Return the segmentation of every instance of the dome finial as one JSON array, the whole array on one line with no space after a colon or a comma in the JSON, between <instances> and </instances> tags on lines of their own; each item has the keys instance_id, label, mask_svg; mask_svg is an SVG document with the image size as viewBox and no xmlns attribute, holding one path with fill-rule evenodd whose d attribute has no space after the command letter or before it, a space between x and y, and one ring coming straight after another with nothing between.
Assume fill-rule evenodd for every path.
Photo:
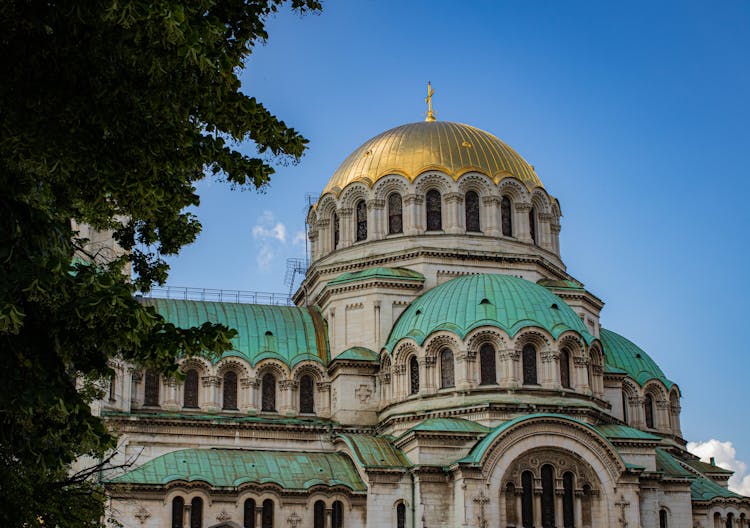
<instances>
[{"instance_id":1,"label":"dome finial","mask_svg":"<svg viewBox=\"0 0 750 528\"><path fill-rule=\"evenodd\" d=\"M427 116L425 120L429 122L436 121L436 118L432 106L432 98L435 92L432 88L430 83L428 80L427 95L425 100L428 106Z\"/></svg>"}]
</instances>

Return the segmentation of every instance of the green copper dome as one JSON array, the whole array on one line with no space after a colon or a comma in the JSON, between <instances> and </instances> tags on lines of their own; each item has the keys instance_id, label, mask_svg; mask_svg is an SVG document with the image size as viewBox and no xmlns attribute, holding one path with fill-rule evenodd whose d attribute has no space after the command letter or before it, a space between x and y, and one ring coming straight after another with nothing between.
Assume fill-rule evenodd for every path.
<instances>
[{"instance_id":1,"label":"green copper dome","mask_svg":"<svg viewBox=\"0 0 750 528\"><path fill-rule=\"evenodd\" d=\"M623 370L642 387L649 381L653 379L661 381L668 390L675 384L666 377L663 372L648 354L628 339L612 331L602 328L600 333L600 337L603 344L607 364Z\"/></svg>"},{"instance_id":2,"label":"green copper dome","mask_svg":"<svg viewBox=\"0 0 750 528\"><path fill-rule=\"evenodd\" d=\"M462 338L473 329L482 326L496 326L512 337L522 328L534 326L545 329L556 338L565 331L572 330L578 332L588 343L594 339L587 331L583 323L573 310L561 299L545 288L526 280L507 275L484 274L459 277L432 289L415 300L399 318L390 335L386 347L389 351L403 338L413 338L420 345L433 332L444 330L452 331Z\"/></svg>"}]
</instances>

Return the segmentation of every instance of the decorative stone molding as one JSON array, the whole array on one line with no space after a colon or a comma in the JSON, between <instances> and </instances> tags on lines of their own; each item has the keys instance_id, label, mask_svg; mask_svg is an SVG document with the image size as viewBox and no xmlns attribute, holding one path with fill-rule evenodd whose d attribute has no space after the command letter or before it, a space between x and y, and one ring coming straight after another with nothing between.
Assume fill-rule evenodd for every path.
<instances>
[{"instance_id":1,"label":"decorative stone molding","mask_svg":"<svg viewBox=\"0 0 750 528\"><path fill-rule=\"evenodd\" d=\"M383 199L379 199L375 198L377 199L370 199L366 201L366 205L368 209L372 208L373 209L381 209L385 207L385 200Z\"/></svg>"},{"instance_id":2,"label":"decorative stone molding","mask_svg":"<svg viewBox=\"0 0 750 528\"><path fill-rule=\"evenodd\" d=\"M373 392L371 388L367 385L361 384L354 392L355 395L363 405L368 403L370 399Z\"/></svg>"},{"instance_id":3,"label":"decorative stone molding","mask_svg":"<svg viewBox=\"0 0 750 528\"><path fill-rule=\"evenodd\" d=\"M515 210L520 213L526 213L530 212L532 208L532 203L516 202L515 205Z\"/></svg>"},{"instance_id":4,"label":"decorative stone molding","mask_svg":"<svg viewBox=\"0 0 750 528\"><path fill-rule=\"evenodd\" d=\"M432 368L436 365L437 358L434 354L430 356L426 356L424 359L424 365L428 368Z\"/></svg>"},{"instance_id":5,"label":"decorative stone molding","mask_svg":"<svg viewBox=\"0 0 750 528\"><path fill-rule=\"evenodd\" d=\"M317 384L316 382L316 387L319 392L327 392L330 390L331 384L330 382L318 382Z\"/></svg>"},{"instance_id":6,"label":"decorative stone molding","mask_svg":"<svg viewBox=\"0 0 750 528\"><path fill-rule=\"evenodd\" d=\"M222 509L220 513L216 516L216 520L220 522L225 522L231 520L231 515L224 509Z\"/></svg>"},{"instance_id":7,"label":"decorative stone molding","mask_svg":"<svg viewBox=\"0 0 750 528\"><path fill-rule=\"evenodd\" d=\"M140 523L140 524L144 524L151 516L151 513L144 507L142 506L135 512L134 517L137 518Z\"/></svg>"},{"instance_id":8,"label":"decorative stone molding","mask_svg":"<svg viewBox=\"0 0 750 528\"><path fill-rule=\"evenodd\" d=\"M302 519L296 512L292 512L292 514L287 518L287 522L292 528L296 528L302 521Z\"/></svg>"},{"instance_id":9,"label":"decorative stone molding","mask_svg":"<svg viewBox=\"0 0 750 528\"><path fill-rule=\"evenodd\" d=\"M284 390L293 389L297 389L300 383L296 380L289 379L279 380L279 385L280 389Z\"/></svg>"},{"instance_id":10,"label":"decorative stone molding","mask_svg":"<svg viewBox=\"0 0 750 528\"><path fill-rule=\"evenodd\" d=\"M222 382L221 378L217 376L205 376L203 377L202 378L202 383L203 387L205 387L220 386Z\"/></svg>"},{"instance_id":11,"label":"decorative stone molding","mask_svg":"<svg viewBox=\"0 0 750 528\"><path fill-rule=\"evenodd\" d=\"M446 193L444 196L444 200L446 204L455 202L455 203L459 204L463 203L464 199L464 195L459 193L451 192L453 193Z\"/></svg>"}]
</instances>

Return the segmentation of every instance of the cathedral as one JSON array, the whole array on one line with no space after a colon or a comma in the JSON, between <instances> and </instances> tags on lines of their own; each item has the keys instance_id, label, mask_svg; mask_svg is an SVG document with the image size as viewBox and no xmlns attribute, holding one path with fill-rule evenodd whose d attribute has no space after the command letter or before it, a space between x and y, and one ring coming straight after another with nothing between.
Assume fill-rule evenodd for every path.
<instances>
[{"instance_id":1,"label":"cathedral","mask_svg":"<svg viewBox=\"0 0 750 528\"><path fill-rule=\"evenodd\" d=\"M219 322L238 330L232 349L213 361L190 357L180 358L181 380L119 363L99 411L121 438L116 463L134 462L127 470L104 475L112 520L128 527L159 528L610 528L749 528L750 500L727 489L730 472L687 453L680 425L680 389L643 348L599 324L604 301L566 270L559 243L562 209L528 162L496 136L469 125L436 120L430 110L425 121L398 126L366 141L343 161L307 214L310 265L290 305L244 303L240 297L218 301L150 297L142 300L179 327Z\"/></svg>"}]
</instances>

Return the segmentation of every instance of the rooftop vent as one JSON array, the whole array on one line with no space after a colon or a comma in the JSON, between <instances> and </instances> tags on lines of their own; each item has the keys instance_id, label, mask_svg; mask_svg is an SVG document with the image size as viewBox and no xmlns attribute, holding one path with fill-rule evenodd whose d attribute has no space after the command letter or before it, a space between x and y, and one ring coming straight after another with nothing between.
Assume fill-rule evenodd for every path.
<instances>
[{"instance_id":1,"label":"rooftop vent","mask_svg":"<svg viewBox=\"0 0 750 528\"><path fill-rule=\"evenodd\" d=\"M483 298L480 302L480 305L490 305L491 303L487 298Z\"/></svg>"},{"instance_id":2,"label":"rooftop vent","mask_svg":"<svg viewBox=\"0 0 750 528\"><path fill-rule=\"evenodd\" d=\"M554 303L551 305L551 309L558 310L559 310L558 304Z\"/></svg>"},{"instance_id":3,"label":"rooftop vent","mask_svg":"<svg viewBox=\"0 0 750 528\"><path fill-rule=\"evenodd\" d=\"M273 336L273 333L270 331L266 331L265 334L267 336Z\"/></svg>"}]
</instances>

